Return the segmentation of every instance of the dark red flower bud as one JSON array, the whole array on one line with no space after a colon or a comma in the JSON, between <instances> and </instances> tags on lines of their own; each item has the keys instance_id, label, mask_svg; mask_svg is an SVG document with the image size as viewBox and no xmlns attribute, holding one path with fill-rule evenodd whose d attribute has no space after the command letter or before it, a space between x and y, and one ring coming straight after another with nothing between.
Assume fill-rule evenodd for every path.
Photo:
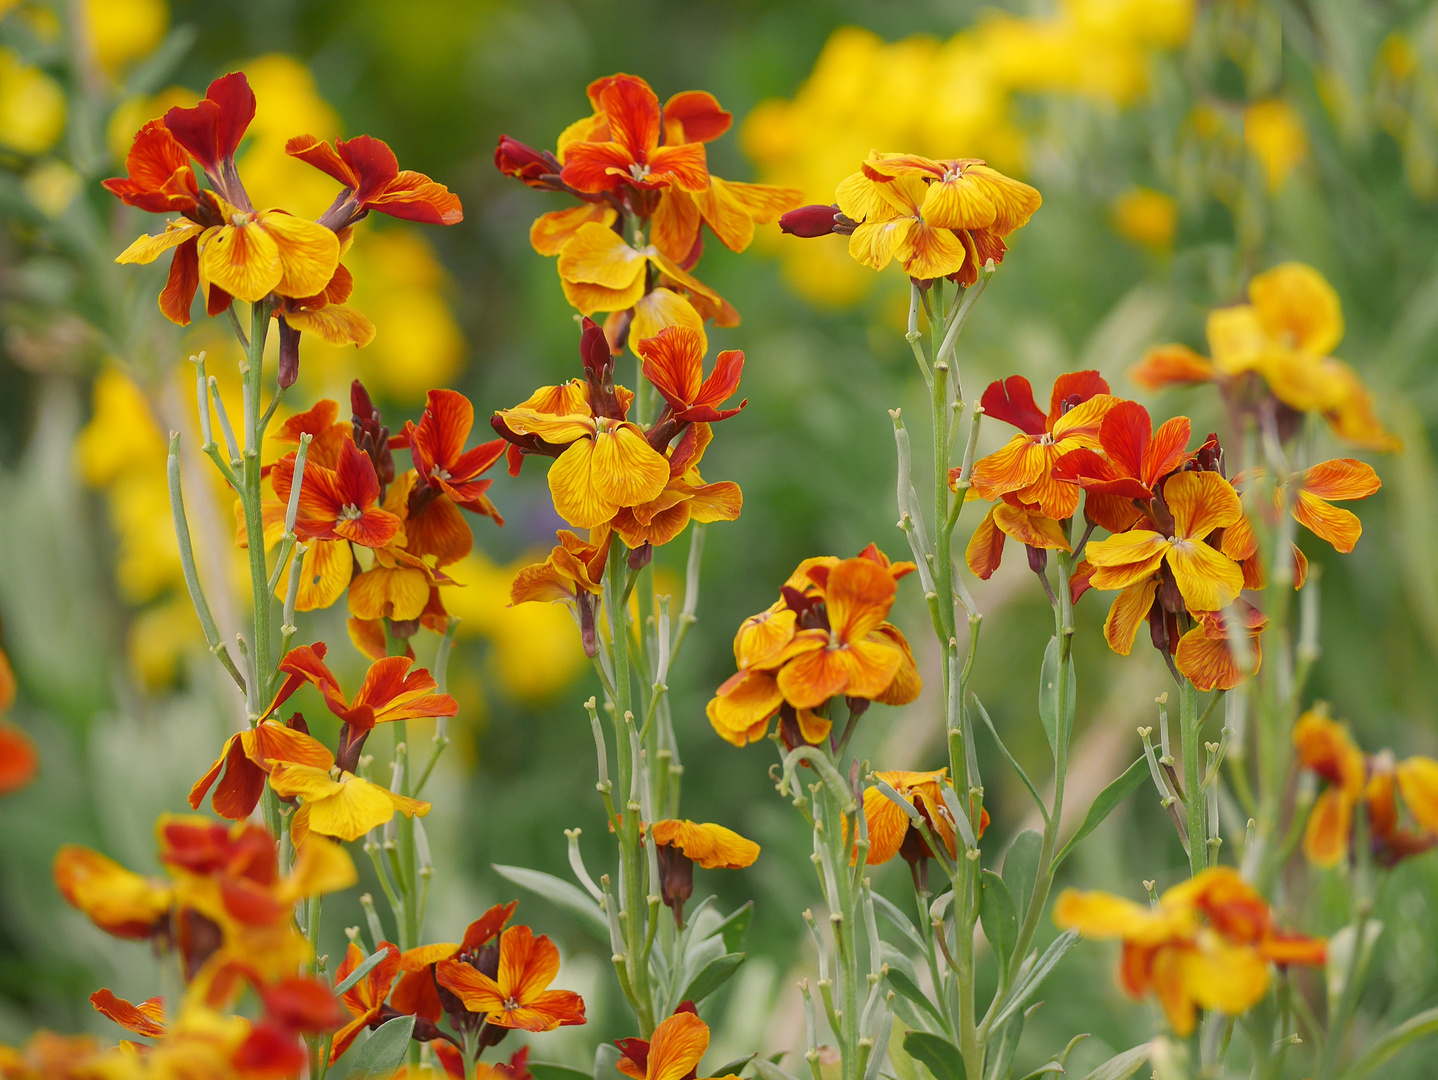
<instances>
[{"instance_id":1,"label":"dark red flower bud","mask_svg":"<svg viewBox=\"0 0 1438 1080\"><path fill-rule=\"evenodd\" d=\"M279 355L277 375L278 387L285 390L293 385L297 379L299 367L299 351L300 331L290 326L284 318L279 317Z\"/></svg>"},{"instance_id":2,"label":"dark red flower bud","mask_svg":"<svg viewBox=\"0 0 1438 1080\"><path fill-rule=\"evenodd\" d=\"M381 413L375 406L359 379L352 382L351 393L353 435L356 446L370 457L381 485L385 487L395 479L395 467L389 443L389 428L381 423Z\"/></svg>"},{"instance_id":3,"label":"dark red flower bud","mask_svg":"<svg viewBox=\"0 0 1438 1080\"><path fill-rule=\"evenodd\" d=\"M620 404L614 387L613 374L614 361L608 340L602 328L587 316L583 321L581 344L581 356L586 376L590 406L595 416L611 419L624 419L624 411Z\"/></svg>"},{"instance_id":4,"label":"dark red flower bud","mask_svg":"<svg viewBox=\"0 0 1438 1080\"><path fill-rule=\"evenodd\" d=\"M550 188L554 185L544 178L557 176L563 168L553 153L537 150L506 135L501 135L495 153L495 166L502 174L519 179L530 186L538 188Z\"/></svg>"},{"instance_id":5,"label":"dark red flower bud","mask_svg":"<svg viewBox=\"0 0 1438 1080\"><path fill-rule=\"evenodd\" d=\"M797 208L782 215L779 220L781 231L791 235L807 238L813 238L834 233L839 210L837 205L814 204Z\"/></svg>"}]
</instances>

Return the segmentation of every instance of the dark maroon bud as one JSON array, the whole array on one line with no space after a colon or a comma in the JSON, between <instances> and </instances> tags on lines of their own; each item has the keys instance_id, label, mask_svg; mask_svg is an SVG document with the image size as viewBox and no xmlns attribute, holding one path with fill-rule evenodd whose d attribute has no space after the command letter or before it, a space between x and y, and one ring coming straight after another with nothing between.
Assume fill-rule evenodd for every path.
<instances>
[{"instance_id":1,"label":"dark maroon bud","mask_svg":"<svg viewBox=\"0 0 1438 1080\"><path fill-rule=\"evenodd\" d=\"M355 379L351 387L352 421L354 442L359 449L370 457L382 488L394 480L395 468L392 453L389 447L389 429L381 421L381 415L360 380Z\"/></svg>"},{"instance_id":2,"label":"dark maroon bud","mask_svg":"<svg viewBox=\"0 0 1438 1080\"><path fill-rule=\"evenodd\" d=\"M297 379L299 368L299 349L300 331L290 326L284 318L279 317L279 336L278 385L280 389L286 389L293 385Z\"/></svg>"},{"instance_id":3,"label":"dark maroon bud","mask_svg":"<svg viewBox=\"0 0 1438 1080\"><path fill-rule=\"evenodd\" d=\"M303 714L299 712L295 712L285 721L285 725L292 730L308 735L310 732Z\"/></svg>"},{"instance_id":4,"label":"dark maroon bud","mask_svg":"<svg viewBox=\"0 0 1438 1080\"><path fill-rule=\"evenodd\" d=\"M494 160L496 168L505 175L516 178L533 187L551 187L544 178L558 175L563 167L552 153L537 150L506 135L501 135L496 150Z\"/></svg>"},{"instance_id":5,"label":"dark maroon bud","mask_svg":"<svg viewBox=\"0 0 1438 1080\"><path fill-rule=\"evenodd\" d=\"M683 928L683 906L693 893L693 861L675 846L657 843L655 849L661 886L661 895L665 904L673 909L676 926Z\"/></svg>"},{"instance_id":6,"label":"dark maroon bud","mask_svg":"<svg viewBox=\"0 0 1438 1080\"><path fill-rule=\"evenodd\" d=\"M1047 550L1025 545L1027 554L1029 568L1034 572L1041 575L1046 571L1048 561Z\"/></svg>"},{"instance_id":7,"label":"dark maroon bud","mask_svg":"<svg viewBox=\"0 0 1438 1080\"><path fill-rule=\"evenodd\" d=\"M590 405L594 416L610 419L624 419L624 410L618 400L613 381L613 356L603 328L587 317L583 321L581 341L581 356L585 371Z\"/></svg>"},{"instance_id":8,"label":"dark maroon bud","mask_svg":"<svg viewBox=\"0 0 1438 1080\"><path fill-rule=\"evenodd\" d=\"M653 551L653 547L650 542L646 542L640 547L631 549L627 556L627 564L630 570L636 572L642 569L650 563Z\"/></svg>"},{"instance_id":9,"label":"dark maroon bud","mask_svg":"<svg viewBox=\"0 0 1438 1080\"><path fill-rule=\"evenodd\" d=\"M587 657L593 660L598 654L598 644L595 608L599 599L586 591L580 590L577 599L580 621L582 646Z\"/></svg>"},{"instance_id":10,"label":"dark maroon bud","mask_svg":"<svg viewBox=\"0 0 1438 1080\"><path fill-rule=\"evenodd\" d=\"M781 231L787 234L805 238L814 238L826 235L836 231L835 226L838 218L842 216L837 205L811 204L788 212L781 216L779 220Z\"/></svg>"}]
</instances>

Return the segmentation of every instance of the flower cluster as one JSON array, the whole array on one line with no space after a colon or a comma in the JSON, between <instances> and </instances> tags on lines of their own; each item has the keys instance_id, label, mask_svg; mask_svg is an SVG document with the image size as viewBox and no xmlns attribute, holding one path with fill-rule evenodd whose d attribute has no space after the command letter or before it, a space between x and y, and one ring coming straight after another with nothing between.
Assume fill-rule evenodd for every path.
<instances>
[{"instance_id":1,"label":"flower cluster","mask_svg":"<svg viewBox=\"0 0 1438 1080\"><path fill-rule=\"evenodd\" d=\"M1325 784L1308 814L1303 840L1304 855L1317 866L1332 867L1349 857L1356 831L1356 810L1363 809L1369 848L1378 861L1388 867L1407 857L1421 853L1438 844L1438 761L1417 754L1398 763L1390 750L1366 756L1354 742L1346 727L1330 718L1323 708L1312 709L1299 718L1292 734L1300 765ZM1400 796L1417 828L1405 824L1399 800Z\"/></svg>"},{"instance_id":2,"label":"flower cluster","mask_svg":"<svg viewBox=\"0 0 1438 1080\"><path fill-rule=\"evenodd\" d=\"M818 557L804 560L781 589L781 597L766 610L745 620L735 637L734 650L738 671L721 685L705 710L717 734L734 745L743 746L767 735L772 718L779 716L779 735L790 749L803 744L818 745L831 735L830 702L844 696L853 718L873 701L900 706L916 700L923 686L905 636L886 619L896 596L897 581L915 569L914 562L892 562L872 543L855 558Z\"/></svg>"},{"instance_id":3,"label":"flower cluster","mask_svg":"<svg viewBox=\"0 0 1438 1080\"><path fill-rule=\"evenodd\" d=\"M408 421L394 437L358 379L351 388L351 421L338 421L339 405L328 398L283 422L273 441L296 448L304 437L310 437L299 492L293 492L298 450L287 451L268 472L270 488L263 503L267 548L278 545L285 535L288 510L294 496L293 536L306 544L296 599L296 611L324 609L347 593L351 636L359 650L376 659L385 655L385 619L394 637L407 638L420 626L443 633L449 620L438 587L449 582L443 568L469 555L474 540L461 510L502 523L503 519L485 493L493 481L482 476L503 456L504 443L499 439L465 450L473 424L473 407L463 395L448 389L431 390L419 424ZM398 472L393 455L395 448L409 451L412 467ZM241 508L236 505L240 544L247 542Z\"/></svg>"},{"instance_id":4,"label":"flower cluster","mask_svg":"<svg viewBox=\"0 0 1438 1080\"><path fill-rule=\"evenodd\" d=\"M1213 433L1192 451L1190 419L1174 416L1156 428L1141 404L1116 397L1097 371L1066 373L1055 382L1047 411L1038 408L1029 382L1020 375L990 384L981 400L985 414L1020 429L1002 449L975 462L967 480L974 495L996 502L972 534L966 556L970 570L984 580L999 566L1007 538L1026 545L1030 566L1042 576L1050 550L1082 555L1071 584L1074 602L1088 589L1119 590L1104 625L1105 638L1113 650L1127 656L1145 620L1156 647L1182 675L1204 690L1231 688L1260 663L1264 615L1240 596L1241 591L1265 587L1254 523L1240 493L1261 477L1255 469L1228 479L1222 447ZM1381 485L1372 467L1350 458L1319 463L1276 486L1275 504L1290 498L1292 516L1340 551L1351 551L1362 529L1357 517L1328 501L1365 498ZM1237 620L1252 656L1235 657L1228 621ZM1081 491L1087 528L1075 548L1071 520L1078 511ZM1295 585L1303 585L1307 561L1295 545ZM1112 534L1100 541L1087 539L1098 526ZM955 488L963 478L956 468L950 478Z\"/></svg>"},{"instance_id":5,"label":"flower cluster","mask_svg":"<svg viewBox=\"0 0 1438 1080\"><path fill-rule=\"evenodd\" d=\"M786 232L810 238L836 233L849 235L849 254L860 263L880 271L896 258L909 278L922 283L943 277L962 286L974 285L985 265L1001 263L1007 249L1003 239L1027 222L1042 202L1038 191L997 171L979 159L932 159L914 155L872 151L860 170L839 183L834 206L810 205L783 215L780 227Z\"/></svg>"},{"instance_id":6,"label":"flower cluster","mask_svg":"<svg viewBox=\"0 0 1438 1080\"><path fill-rule=\"evenodd\" d=\"M509 445L507 455L511 474L517 474L526 455L553 458L547 480L556 511L571 525L590 530L587 540L561 529L558 544L545 562L520 569L513 582L512 602L562 601L572 606L591 656L595 650L594 619L612 538L617 535L632 549L647 552L676 538L689 523L736 519L742 506L742 493L735 482L705 483L697 468L713 436L711 425L737 414L747 402L726 409L721 406L736 393L744 361L743 352L721 351L708 378L703 375L704 335L690 326L667 326L637 345L645 378L664 403L648 427L628 418L635 407L635 393L614 382L614 358L607 336L593 320L584 319L580 350L585 376L562 385L541 387L522 404L495 412L491 425Z\"/></svg>"},{"instance_id":7,"label":"flower cluster","mask_svg":"<svg viewBox=\"0 0 1438 1080\"><path fill-rule=\"evenodd\" d=\"M801 193L793 189L728 181L709 173L705 145L726 133L733 119L708 92L688 91L674 95L663 104L643 79L623 73L598 79L587 88L593 114L566 127L554 152L536 150L503 134L494 155L497 169L537 190L564 193L580 205L544 214L535 221L529 236L536 251L556 258L566 298L585 316L608 311L605 330L613 349L654 337L666 326L689 327L703 337L703 325L736 326L740 317L729 304L690 273L702 255L704 226L729 249L743 252L753 239L756 225L770 223L801 201Z\"/></svg>"},{"instance_id":8,"label":"flower cluster","mask_svg":"<svg viewBox=\"0 0 1438 1080\"><path fill-rule=\"evenodd\" d=\"M336 179L344 188L318 222L304 219L279 208L255 209L239 176L234 157L256 112L256 100L244 73L231 73L211 83L204 98L192 108L176 107L140 128L126 158L127 177L105 180L105 187L127 204L157 214L175 214L162 234L141 237L115 260L122 263L149 263L173 251L167 282L159 297L160 309L173 323L188 325L196 292L202 293L208 315L225 313L235 298L252 303L273 298L272 315L281 322L280 386L292 385L298 373L299 335L306 331L334 344L366 345L375 335L369 319L347 306L354 280L339 260L352 238L351 227L373 211L420 222L451 224L463 219L459 200L425 175L401 169L387 144L365 135L333 145L304 134L288 141L287 152ZM196 163L210 186L200 188Z\"/></svg>"},{"instance_id":9,"label":"flower cluster","mask_svg":"<svg viewBox=\"0 0 1438 1080\"><path fill-rule=\"evenodd\" d=\"M1154 905L1142 905L1107 893L1066 890L1055 903L1054 920L1059 926L1096 939L1120 938L1124 946L1119 972L1122 988L1135 999L1151 992L1158 998L1175 1033L1185 1037L1194 1030L1197 1009L1215 1009L1231 1016L1245 1011L1262 999L1270 981L1270 965L1323 965L1327 943L1277 929L1265 900L1230 867L1209 869L1163 893Z\"/></svg>"}]
</instances>

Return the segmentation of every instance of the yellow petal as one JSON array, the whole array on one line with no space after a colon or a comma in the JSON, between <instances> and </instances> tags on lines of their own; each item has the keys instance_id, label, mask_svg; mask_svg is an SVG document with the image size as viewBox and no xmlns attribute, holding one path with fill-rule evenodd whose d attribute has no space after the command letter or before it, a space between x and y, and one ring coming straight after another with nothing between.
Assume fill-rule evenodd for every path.
<instances>
[{"instance_id":1,"label":"yellow petal","mask_svg":"<svg viewBox=\"0 0 1438 1080\"><path fill-rule=\"evenodd\" d=\"M566 281L598 285L613 290L631 289L637 280L642 283L646 259L611 229L594 221L579 227L560 253L558 263L559 275Z\"/></svg>"},{"instance_id":2,"label":"yellow petal","mask_svg":"<svg viewBox=\"0 0 1438 1080\"><path fill-rule=\"evenodd\" d=\"M592 482L600 497L617 507L633 506L656 499L669 481L669 465L665 458L650 446L636 426L626 423L609 432L601 432L595 437L591 460Z\"/></svg>"},{"instance_id":3,"label":"yellow petal","mask_svg":"<svg viewBox=\"0 0 1438 1080\"><path fill-rule=\"evenodd\" d=\"M313 334L330 344L338 346L352 345L363 348L372 342L376 333L374 325L362 312L345 305L331 304L319 309L290 312L284 316L287 323L296 330Z\"/></svg>"},{"instance_id":4,"label":"yellow petal","mask_svg":"<svg viewBox=\"0 0 1438 1080\"><path fill-rule=\"evenodd\" d=\"M911 229L921 224L911 217L897 217L881 221L867 222L858 226L849 241L849 253L857 261L876 270L884 270L906 239Z\"/></svg>"},{"instance_id":5,"label":"yellow petal","mask_svg":"<svg viewBox=\"0 0 1438 1080\"><path fill-rule=\"evenodd\" d=\"M165 252L198 235L204 231L203 227L187 220L170 222L163 233L155 235L144 235L138 238L114 260L117 264L147 264L152 262Z\"/></svg>"},{"instance_id":6,"label":"yellow petal","mask_svg":"<svg viewBox=\"0 0 1438 1080\"><path fill-rule=\"evenodd\" d=\"M324 291L334 274L340 258L340 241L333 231L315 222L279 211L269 210L258 214L257 224L272 238L278 249L282 277L275 289L282 295L300 298L314 296Z\"/></svg>"},{"instance_id":7,"label":"yellow petal","mask_svg":"<svg viewBox=\"0 0 1438 1080\"><path fill-rule=\"evenodd\" d=\"M668 326L683 326L694 330L700 335L700 354L707 352L707 337L704 332L704 321L686 297L671 289L659 287L644 295L634 304L632 320L629 327L628 340L632 348L637 343L657 336L661 330Z\"/></svg>"},{"instance_id":8,"label":"yellow petal","mask_svg":"<svg viewBox=\"0 0 1438 1080\"><path fill-rule=\"evenodd\" d=\"M1193 540L1178 540L1168 548L1166 558L1189 611L1219 611L1231 604L1243 587L1242 571L1238 564L1204 542Z\"/></svg>"},{"instance_id":9,"label":"yellow petal","mask_svg":"<svg viewBox=\"0 0 1438 1080\"><path fill-rule=\"evenodd\" d=\"M596 442L588 437L573 442L550 467L548 482L556 511L569 523L581 528L592 528L611 520L618 507L599 493L592 478L592 461Z\"/></svg>"},{"instance_id":10,"label":"yellow petal","mask_svg":"<svg viewBox=\"0 0 1438 1080\"><path fill-rule=\"evenodd\" d=\"M268 233L252 221L237 225L226 225L206 230L199 242L200 268L204 278L239 299L253 303L262 299L275 289L283 277L278 244ZM307 295L317 294L325 285L321 283Z\"/></svg>"}]
</instances>

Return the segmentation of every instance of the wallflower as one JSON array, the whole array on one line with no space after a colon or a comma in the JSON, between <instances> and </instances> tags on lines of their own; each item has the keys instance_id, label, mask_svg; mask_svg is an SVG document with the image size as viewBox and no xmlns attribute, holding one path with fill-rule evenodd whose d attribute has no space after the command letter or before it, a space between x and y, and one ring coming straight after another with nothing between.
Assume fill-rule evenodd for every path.
<instances>
[{"instance_id":1,"label":"wallflower","mask_svg":"<svg viewBox=\"0 0 1438 1080\"><path fill-rule=\"evenodd\" d=\"M933 856L933 852L906 812L889 798L875 785L864 791L863 806L869 842L866 858L867 865L881 865L899 854L918 872L918 864ZM955 825L943 798L943 788L953 792L947 777L947 768L929 772L903 771L875 772L874 778L887 784L921 814L933 834L939 838L951 859L957 857ZM982 836L990 821L988 810L980 808L977 837ZM851 856L851 863L857 862L857 849Z\"/></svg>"},{"instance_id":2,"label":"wallflower","mask_svg":"<svg viewBox=\"0 0 1438 1080\"><path fill-rule=\"evenodd\" d=\"M452 225L464 220L460 200L445 187L423 174L408 170L401 171L393 151L381 140L365 135L331 144L312 135L301 135L286 142L285 152L310 164L339 182L344 189L321 221L336 232L352 224L373 210L397 218L431 224Z\"/></svg>"},{"instance_id":3,"label":"wallflower","mask_svg":"<svg viewBox=\"0 0 1438 1080\"><path fill-rule=\"evenodd\" d=\"M350 541L370 548L381 548L388 544L400 529L400 518L378 506L381 489L371 458L357 449L352 442L341 442L338 458L334 468L306 461L295 523L295 534L302 540ZM280 504L288 504L296 467L294 458L288 456L277 463L271 473L271 481Z\"/></svg>"},{"instance_id":4,"label":"wallflower","mask_svg":"<svg viewBox=\"0 0 1438 1080\"><path fill-rule=\"evenodd\" d=\"M535 937L527 926L515 926L505 930L501 936L497 972L491 976L457 960L443 960L437 965L436 978L439 986L457 995L468 1010L485 1013L488 1022L497 1026L538 1032L585 1022L584 1001L572 991L547 989L559 970L559 952L547 936Z\"/></svg>"},{"instance_id":5,"label":"wallflower","mask_svg":"<svg viewBox=\"0 0 1438 1080\"><path fill-rule=\"evenodd\" d=\"M655 1028L649 1040L633 1038L615 1041L622 1052L615 1065L620 1072L633 1080L670 1080L696 1074L698 1066L709 1044L710 1034L708 1026L694 1013L692 1003L682 1003L674 1014L661 1021ZM730 1080L728 1076L719 1080Z\"/></svg>"},{"instance_id":6,"label":"wallflower","mask_svg":"<svg viewBox=\"0 0 1438 1080\"><path fill-rule=\"evenodd\" d=\"M402 1015L415 1015L416 1021L411 1037L418 1041L431 1041L436 1038L449 1039L436 1026L440 1013L437 1001L420 1003L418 1012L401 1006L407 1005L395 984L397 977L403 981L400 949L388 941L379 943L376 951L386 953L385 957L340 998L352 1018L334 1034L329 1057L331 1064L348 1050L362 1030L375 1028L392 1018ZM335 976L337 986L367 958L355 943L351 942ZM421 976L427 983L429 974L426 970Z\"/></svg>"},{"instance_id":7,"label":"wallflower","mask_svg":"<svg viewBox=\"0 0 1438 1080\"><path fill-rule=\"evenodd\" d=\"M703 143L690 142L661 146L661 115L657 96L642 79L618 74L602 81L595 112L602 112L612 135L609 142L574 141L564 148L565 158L561 179L578 191L593 193L617 190L626 185L641 190L653 190L675 185L690 191L706 190L709 180Z\"/></svg>"},{"instance_id":8,"label":"wallflower","mask_svg":"<svg viewBox=\"0 0 1438 1080\"><path fill-rule=\"evenodd\" d=\"M1243 129L1245 146L1261 165L1270 193L1279 191L1293 171L1308 156L1308 139L1301 118L1292 105L1281 99L1274 98L1248 105L1244 110Z\"/></svg>"},{"instance_id":9,"label":"wallflower","mask_svg":"<svg viewBox=\"0 0 1438 1080\"><path fill-rule=\"evenodd\" d=\"M263 794L266 778L276 763L286 761L313 766L327 770L334 765L334 755L304 730L303 719L296 714L289 725L265 718L252 728L229 737L212 766L193 786L189 795L189 805L197 810L211 787L215 788L211 806L219 816L235 821L244 820L253 812Z\"/></svg>"},{"instance_id":10,"label":"wallflower","mask_svg":"<svg viewBox=\"0 0 1438 1080\"><path fill-rule=\"evenodd\" d=\"M591 531L587 542L566 529L557 532L558 544L543 563L520 567L510 585L510 602L515 605L536 601L563 602L569 606L581 628L581 635L586 654L595 656L598 648L595 621L612 535L610 527L606 525Z\"/></svg>"},{"instance_id":11,"label":"wallflower","mask_svg":"<svg viewBox=\"0 0 1438 1080\"><path fill-rule=\"evenodd\" d=\"M1194 1030L1197 1008L1216 1009L1233 1017L1256 1005L1268 989L1271 963L1321 965L1325 962L1326 942L1276 930L1264 899L1231 868L1216 866L1163 893L1156 906L1141 905L1106 893L1065 890L1054 906L1054 921L1063 929L1075 929L1091 939L1120 938L1124 942L1119 978L1124 990L1136 999L1151 991L1157 996L1175 1033L1184 1038Z\"/></svg>"},{"instance_id":12,"label":"wallflower","mask_svg":"<svg viewBox=\"0 0 1438 1080\"><path fill-rule=\"evenodd\" d=\"M828 557L806 560L784 586L782 599L767 611L746 620L736 636L734 649L739 671L722 685L705 710L718 735L739 747L765 736L771 718L779 714L785 742L815 744L829 734L831 721L818 711L834 696L845 695L854 710L858 699L903 705L916 699L922 685L904 636L885 620L895 595L897 580L913 570L913 563L892 563L872 544L859 556L845 561Z\"/></svg>"},{"instance_id":13,"label":"wallflower","mask_svg":"<svg viewBox=\"0 0 1438 1080\"><path fill-rule=\"evenodd\" d=\"M1216 381L1225 397L1240 408L1252 411L1261 400L1253 396L1265 389L1279 405L1278 434L1286 439L1295 429L1292 415L1283 416L1283 407L1298 413L1320 412L1338 438L1372 450L1392 451L1400 445L1375 416L1371 397L1350 366L1328 355L1343 336L1343 322L1339 300L1331 285L1314 269L1301 263L1284 263L1254 277L1249 285L1249 303L1216 309L1209 314L1207 332L1212 361L1182 346L1168 345L1152 350L1129 374L1137 384L1153 390L1171 384Z\"/></svg>"},{"instance_id":14,"label":"wallflower","mask_svg":"<svg viewBox=\"0 0 1438 1080\"><path fill-rule=\"evenodd\" d=\"M676 925L683 929L683 905L693 894L693 867L696 862L705 869L740 869L752 865L760 853L759 845L722 826L711 823L698 824L687 820L668 819L654 822L648 830L654 843L658 863L662 897L665 904L673 909Z\"/></svg>"},{"instance_id":15,"label":"wallflower","mask_svg":"<svg viewBox=\"0 0 1438 1080\"><path fill-rule=\"evenodd\" d=\"M1177 206L1171 195L1144 187L1133 187L1115 200L1111 209L1114 228L1125 239L1157 251L1165 251L1171 248L1177 229Z\"/></svg>"},{"instance_id":16,"label":"wallflower","mask_svg":"<svg viewBox=\"0 0 1438 1080\"><path fill-rule=\"evenodd\" d=\"M347 771L278 761L270 772L270 785L277 794L288 798L299 797L303 802L293 817L290 828L292 839L299 843L313 831L321 835L351 841L392 820L396 811L408 817L426 816L432 804L404 796Z\"/></svg>"}]
</instances>

